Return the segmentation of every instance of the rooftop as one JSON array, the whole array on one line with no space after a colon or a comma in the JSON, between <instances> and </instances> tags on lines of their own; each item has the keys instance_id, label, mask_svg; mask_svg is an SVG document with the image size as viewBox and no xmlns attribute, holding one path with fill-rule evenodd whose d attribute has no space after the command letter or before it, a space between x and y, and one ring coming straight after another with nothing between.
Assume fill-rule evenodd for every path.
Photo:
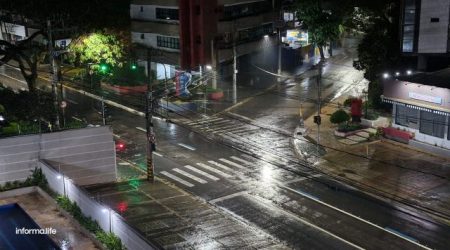
<instances>
[{"instance_id":1,"label":"rooftop","mask_svg":"<svg viewBox=\"0 0 450 250\"><path fill-rule=\"evenodd\" d=\"M446 68L438 71L432 72L424 72L415 74L408 76L404 76L398 77L398 80L403 81L420 84L439 87L444 88L450 88L450 68Z\"/></svg>"}]
</instances>

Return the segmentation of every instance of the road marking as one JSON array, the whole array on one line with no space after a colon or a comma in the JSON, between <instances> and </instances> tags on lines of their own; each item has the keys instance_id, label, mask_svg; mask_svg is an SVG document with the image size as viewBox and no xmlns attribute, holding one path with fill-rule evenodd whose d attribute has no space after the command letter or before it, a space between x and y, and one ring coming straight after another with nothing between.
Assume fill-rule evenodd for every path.
<instances>
[{"instance_id":1,"label":"road marking","mask_svg":"<svg viewBox=\"0 0 450 250\"><path fill-rule=\"evenodd\" d=\"M178 143L178 145L187 149L194 151L196 150L194 147L187 145L183 143Z\"/></svg>"},{"instance_id":2,"label":"road marking","mask_svg":"<svg viewBox=\"0 0 450 250\"><path fill-rule=\"evenodd\" d=\"M316 175L305 176L307 177L302 177L294 179L293 179L289 181L284 182L285 185L289 184L299 182L306 180L308 180L314 178L320 177L323 175L321 174L314 174Z\"/></svg>"},{"instance_id":3,"label":"road marking","mask_svg":"<svg viewBox=\"0 0 450 250\"><path fill-rule=\"evenodd\" d=\"M177 168L175 168L172 170L187 177L202 184L204 184L208 183L207 181L202 179L187 172Z\"/></svg>"},{"instance_id":4,"label":"road marking","mask_svg":"<svg viewBox=\"0 0 450 250\"><path fill-rule=\"evenodd\" d=\"M141 131L146 132L147 132L146 129L145 129L141 127L137 127L135 128Z\"/></svg>"},{"instance_id":5,"label":"road marking","mask_svg":"<svg viewBox=\"0 0 450 250\"><path fill-rule=\"evenodd\" d=\"M206 177L212 180L216 181L220 180L220 179L214 176L209 174L194 167L189 165L184 166L192 171L193 171Z\"/></svg>"},{"instance_id":6,"label":"road marking","mask_svg":"<svg viewBox=\"0 0 450 250\"><path fill-rule=\"evenodd\" d=\"M389 227L385 227L385 229L393 233L402 237L410 239L411 241L418 242L418 240L405 234L400 232L400 231L393 229Z\"/></svg>"},{"instance_id":7,"label":"road marking","mask_svg":"<svg viewBox=\"0 0 450 250\"><path fill-rule=\"evenodd\" d=\"M404 235L397 234L369 221L352 214L341 209L324 202L319 200L313 199L309 196L305 196L304 193L298 191L294 189L281 185L280 187L291 191L313 200L318 203L325 206L347 215L353 218L368 224L374 227L382 230L398 237L416 245L422 248L431 250L431 248L424 246L417 242L412 240L407 237L402 236Z\"/></svg>"},{"instance_id":8,"label":"road marking","mask_svg":"<svg viewBox=\"0 0 450 250\"><path fill-rule=\"evenodd\" d=\"M132 165L128 162L119 162L118 165L125 166L127 166Z\"/></svg>"},{"instance_id":9,"label":"road marking","mask_svg":"<svg viewBox=\"0 0 450 250\"><path fill-rule=\"evenodd\" d=\"M220 158L219 160L235 167L242 169L247 169L247 168L241 165L236 163L223 158Z\"/></svg>"},{"instance_id":10,"label":"road marking","mask_svg":"<svg viewBox=\"0 0 450 250\"><path fill-rule=\"evenodd\" d=\"M231 178L232 176L228 174L214 168L212 168L212 167L202 163L196 163L197 165L206 169L210 171L218 174L226 178Z\"/></svg>"},{"instance_id":11,"label":"road marking","mask_svg":"<svg viewBox=\"0 0 450 250\"><path fill-rule=\"evenodd\" d=\"M2 75L6 77L14 80L24 84L27 84L25 81L12 77L3 73L0 73Z\"/></svg>"},{"instance_id":12,"label":"road marking","mask_svg":"<svg viewBox=\"0 0 450 250\"><path fill-rule=\"evenodd\" d=\"M160 157L163 157L163 155L159 153L153 151L153 155L154 154Z\"/></svg>"},{"instance_id":13,"label":"road marking","mask_svg":"<svg viewBox=\"0 0 450 250\"><path fill-rule=\"evenodd\" d=\"M255 166L255 164L251 162L245 160L235 156L231 156L230 158L240 162L251 166Z\"/></svg>"},{"instance_id":14,"label":"road marking","mask_svg":"<svg viewBox=\"0 0 450 250\"><path fill-rule=\"evenodd\" d=\"M213 161L208 161L209 163L221 168L228 171L233 172L234 170L220 163Z\"/></svg>"},{"instance_id":15,"label":"road marking","mask_svg":"<svg viewBox=\"0 0 450 250\"><path fill-rule=\"evenodd\" d=\"M163 171L160 173L184 185L188 187L194 187L195 185L180 178L165 171Z\"/></svg>"},{"instance_id":16,"label":"road marking","mask_svg":"<svg viewBox=\"0 0 450 250\"><path fill-rule=\"evenodd\" d=\"M287 215L287 216L292 217L311 227L312 227L341 241L357 249L361 249L361 250L365 249L332 233L314 224L313 224L298 216L282 209L272 204L270 204L265 200L261 198L254 196L250 196L253 198L257 200L259 200L261 205L266 207L271 210L276 210Z\"/></svg>"},{"instance_id":17,"label":"road marking","mask_svg":"<svg viewBox=\"0 0 450 250\"><path fill-rule=\"evenodd\" d=\"M229 199L239 196L246 195L247 193L247 191L242 191L228 195L217 198L209 201L209 203L213 203L212 204L223 201Z\"/></svg>"},{"instance_id":18,"label":"road marking","mask_svg":"<svg viewBox=\"0 0 450 250\"><path fill-rule=\"evenodd\" d=\"M212 119L207 119L199 120L191 122L186 123L186 124L191 126L195 124L200 124L209 122L218 120L222 120L222 118L214 118Z\"/></svg>"},{"instance_id":19,"label":"road marking","mask_svg":"<svg viewBox=\"0 0 450 250\"><path fill-rule=\"evenodd\" d=\"M298 190L294 190L297 192L295 193L301 194L301 195L306 197L315 201L319 201L321 200L317 197L308 193Z\"/></svg>"},{"instance_id":20,"label":"road marking","mask_svg":"<svg viewBox=\"0 0 450 250\"><path fill-rule=\"evenodd\" d=\"M81 119L74 116L72 116L72 118L78 121L83 121Z\"/></svg>"}]
</instances>

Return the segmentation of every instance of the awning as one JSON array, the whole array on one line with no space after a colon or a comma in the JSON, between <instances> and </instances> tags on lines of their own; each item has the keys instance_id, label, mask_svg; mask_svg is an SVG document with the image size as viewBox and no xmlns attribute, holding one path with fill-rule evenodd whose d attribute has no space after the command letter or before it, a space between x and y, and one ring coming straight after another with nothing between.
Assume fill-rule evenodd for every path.
<instances>
[{"instance_id":1,"label":"awning","mask_svg":"<svg viewBox=\"0 0 450 250\"><path fill-rule=\"evenodd\" d=\"M449 109L436 107L429 105L410 100L398 99L396 98L386 97L382 95L381 98L383 102L388 103L405 106L409 108L425 111L441 115L450 116L450 111Z\"/></svg>"}]
</instances>

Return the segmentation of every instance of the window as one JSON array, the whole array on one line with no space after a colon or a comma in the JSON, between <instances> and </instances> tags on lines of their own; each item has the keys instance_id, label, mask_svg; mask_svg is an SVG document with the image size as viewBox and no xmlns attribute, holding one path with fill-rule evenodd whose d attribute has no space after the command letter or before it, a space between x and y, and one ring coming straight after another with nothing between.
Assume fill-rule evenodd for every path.
<instances>
[{"instance_id":1,"label":"window","mask_svg":"<svg viewBox=\"0 0 450 250\"><path fill-rule=\"evenodd\" d=\"M179 49L180 47L179 42L179 38L173 37L169 37L157 36L157 46L160 47L168 48L173 49Z\"/></svg>"},{"instance_id":2,"label":"window","mask_svg":"<svg viewBox=\"0 0 450 250\"><path fill-rule=\"evenodd\" d=\"M438 18L432 18L431 17L430 22L438 22L441 20Z\"/></svg>"},{"instance_id":3,"label":"window","mask_svg":"<svg viewBox=\"0 0 450 250\"><path fill-rule=\"evenodd\" d=\"M145 35L142 33L140 37L141 39L145 39Z\"/></svg>"},{"instance_id":4,"label":"window","mask_svg":"<svg viewBox=\"0 0 450 250\"><path fill-rule=\"evenodd\" d=\"M425 111L421 111L420 114L420 131L421 133L440 138L444 138L446 120L446 116L437 114L431 112Z\"/></svg>"},{"instance_id":5,"label":"window","mask_svg":"<svg viewBox=\"0 0 450 250\"><path fill-rule=\"evenodd\" d=\"M172 20L179 20L179 18L178 13L179 13L178 9L174 8L156 8L156 17L157 19Z\"/></svg>"},{"instance_id":6,"label":"window","mask_svg":"<svg viewBox=\"0 0 450 250\"><path fill-rule=\"evenodd\" d=\"M252 15L256 15L262 13L267 12L271 10L271 3L268 1L257 1L259 2L244 3L240 4L236 4L228 6L225 6L224 9L223 13L222 20L229 20L233 19Z\"/></svg>"},{"instance_id":7,"label":"window","mask_svg":"<svg viewBox=\"0 0 450 250\"><path fill-rule=\"evenodd\" d=\"M396 108L395 119L396 124L406 127L417 129L419 128L419 113L420 113L418 109L411 108L406 106L396 104Z\"/></svg>"},{"instance_id":8,"label":"window","mask_svg":"<svg viewBox=\"0 0 450 250\"><path fill-rule=\"evenodd\" d=\"M238 35L238 41L240 42L244 42L251 41L259 39L264 36L264 35L273 33L273 25L272 23L268 23L263 25L243 30L239 30Z\"/></svg>"},{"instance_id":9,"label":"window","mask_svg":"<svg viewBox=\"0 0 450 250\"><path fill-rule=\"evenodd\" d=\"M414 52L415 35L416 25L416 0L405 0L404 2L403 19L402 25L403 29L402 42L402 51L405 52Z\"/></svg>"},{"instance_id":10,"label":"window","mask_svg":"<svg viewBox=\"0 0 450 250\"><path fill-rule=\"evenodd\" d=\"M140 12L143 12L144 10L143 6L140 6Z\"/></svg>"}]
</instances>

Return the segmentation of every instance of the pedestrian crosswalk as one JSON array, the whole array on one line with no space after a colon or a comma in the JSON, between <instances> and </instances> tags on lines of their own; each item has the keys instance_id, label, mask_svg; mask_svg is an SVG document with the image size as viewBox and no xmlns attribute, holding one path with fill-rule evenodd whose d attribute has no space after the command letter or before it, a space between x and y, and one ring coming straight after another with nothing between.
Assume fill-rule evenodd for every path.
<instances>
[{"instance_id":1,"label":"pedestrian crosswalk","mask_svg":"<svg viewBox=\"0 0 450 250\"><path fill-rule=\"evenodd\" d=\"M291 183L304 181L321 176L321 174L317 174L312 173L309 175L298 177L300 176L290 173L285 173L281 175L277 174L277 167L262 159L255 158L247 154L242 154L238 156L234 155L226 157L222 157L215 160L209 160L202 162L196 162L192 164L173 168L169 170L164 170L159 173L172 182L191 188L198 186L206 185L225 180L228 181L249 181L249 178L268 178L264 175L268 172L274 175L269 177L274 179L271 182L276 183L291 184Z\"/></svg>"},{"instance_id":2,"label":"pedestrian crosswalk","mask_svg":"<svg viewBox=\"0 0 450 250\"><path fill-rule=\"evenodd\" d=\"M212 182L220 181L222 179L231 179L235 177L235 173L242 173L243 170L249 170L254 165L250 162L239 157L235 156L231 156L227 158L229 159L221 158L216 161L210 160L206 162L198 162L193 165L186 165L182 167L174 168L173 169L160 172L163 175L169 179L176 182L188 187L193 187L197 185L203 185ZM239 163L248 163L249 167L244 166Z\"/></svg>"}]
</instances>

